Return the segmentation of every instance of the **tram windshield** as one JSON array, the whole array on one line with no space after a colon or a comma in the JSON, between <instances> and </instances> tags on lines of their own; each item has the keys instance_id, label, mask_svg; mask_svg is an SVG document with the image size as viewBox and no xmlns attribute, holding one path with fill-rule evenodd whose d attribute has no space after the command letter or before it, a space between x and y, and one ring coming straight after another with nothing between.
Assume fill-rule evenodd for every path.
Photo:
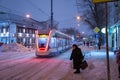
<instances>
[{"instance_id":1,"label":"tram windshield","mask_svg":"<svg viewBox=\"0 0 120 80\"><path fill-rule=\"evenodd\" d=\"M38 44L39 48L45 48L47 43L48 35L44 35L46 34L42 35L44 34L40 34L38 40Z\"/></svg>"}]
</instances>

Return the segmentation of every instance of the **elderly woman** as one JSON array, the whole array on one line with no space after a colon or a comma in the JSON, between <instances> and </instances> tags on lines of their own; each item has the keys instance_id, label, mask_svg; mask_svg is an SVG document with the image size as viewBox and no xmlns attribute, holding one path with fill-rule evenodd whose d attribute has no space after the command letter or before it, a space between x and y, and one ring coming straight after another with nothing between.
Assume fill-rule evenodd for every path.
<instances>
[{"instance_id":1,"label":"elderly woman","mask_svg":"<svg viewBox=\"0 0 120 80\"><path fill-rule=\"evenodd\" d=\"M73 68L77 70L73 73L80 73L80 64L81 64L84 57L83 56L81 49L75 44L73 44L72 48L73 46L73 48L70 58L70 60L73 60Z\"/></svg>"}]
</instances>

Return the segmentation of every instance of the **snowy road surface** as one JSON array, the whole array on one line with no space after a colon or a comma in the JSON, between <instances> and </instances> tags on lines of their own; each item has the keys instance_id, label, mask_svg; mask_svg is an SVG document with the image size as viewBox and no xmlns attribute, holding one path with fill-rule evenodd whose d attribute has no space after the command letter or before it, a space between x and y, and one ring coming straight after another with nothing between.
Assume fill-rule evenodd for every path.
<instances>
[{"instance_id":1,"label":"snowy road surface","mask_svg":"<svg viewBox=\"0 0 120 80\"><path fill-rule=\"evenodd\" d=\"M70 54L71 54L71 50L68 51L58 56L50 58L36 58L34 52L0 52L0 80L107 80L106 58L105 52L104 50L100 50L100 51L95 50L85 47L81 47L83 52L85 52L85 57L88 62L89 65L87 69L85 70L81 70L81 73L79 74L75 74L72 72L76 71L72 69L72 61L69 60ZM117 70L117 66L115 60L115 56L112 52L108 52L110 53L110 60L111 80L120 80L118 79Z\"/></svg>"}]
</instances>

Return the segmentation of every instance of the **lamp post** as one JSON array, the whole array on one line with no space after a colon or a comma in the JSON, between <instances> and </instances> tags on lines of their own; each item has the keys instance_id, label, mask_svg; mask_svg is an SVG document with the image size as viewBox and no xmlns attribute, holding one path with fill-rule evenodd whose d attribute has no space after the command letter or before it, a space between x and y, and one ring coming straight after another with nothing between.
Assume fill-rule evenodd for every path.
<instances>
[{"instance_id":1,"label":"lamp post","mask_svg":"<svg viewBox=\"0 0 120 80\"><path fill-rule=\"evenodd\" d=\"M24 45L29 47L29 44L32 44L30 43L32 42L29 43L30 40L30 37L28 42L28 40L25 39L27 38L24 38L25 40L24 44L26 44ZM31 17L30 14L26 14L26 18L29 19L31 19L31 20L33 19L29 17ZM24 30L26 31L25 34L25 35L29 34L28 35L30 34L28 29ZM31 21L32 25L33 27L33 23ZM29 21L30 20L28 20L28 21Z\"/></svg>"},{"instance_id":2,"label":"lamp post","mask_svg":"<svg viewBox=\"0 0 120 80\"><path fill-rule=\"evenodd\" d=\"M107 65L107 76L108 80L111 80L110 72L110 68L109 55L108 42L108 19L107 21L108 17L107 13L108 15L107 8L107 3L105 3L105 17L106 25L105 23L106 27L106 31L105 29L106 33L106 53Z\"/></svg>"},{"instance_id":3,"label":"lamp post","mask_svg":"<svg viewBox=\"0 0 120 80\"><path fill-rule=\"evenodd\" d=\"M53 0L51 0L51 24L50 29L54 28L53 27Z\"/></svg>"},{"instance_id":4,"label":"lamp post","mask_svg":"<svg viewBox=\"0 0 120 80\"><path fill-rule=\"evenodd\" d=\"M80 26L79 21L80 23L81 17L80 16L76 16L76 18L78 22L77 26L79 27Z\"/></svg>"}]
</instances>

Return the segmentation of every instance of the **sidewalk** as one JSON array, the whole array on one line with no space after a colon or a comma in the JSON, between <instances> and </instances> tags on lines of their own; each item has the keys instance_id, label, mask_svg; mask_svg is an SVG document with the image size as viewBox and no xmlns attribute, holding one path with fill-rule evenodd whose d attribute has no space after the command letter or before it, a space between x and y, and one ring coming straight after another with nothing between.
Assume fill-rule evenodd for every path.
<instances>
[{"instance_id":1,"label":"sidewalk","mask_svg":"<svg viewBox=\"0 0 120 80\"><path fill-rule=\"evenodd\" d=\"M88 70L88 72L92 74L93 72L97 72L95 73L101 75L102 76L100 77L105 76L106 76L107 79L107 62L106 53L106 49L104 48L100 49L102 50L97 50L97 49L93 47L81 46L80 47L85 55L85 58L88 62L90 64L88 65L93 67L90 68L94 67L94 69L89 72ZM110 74L111 80L120 80L118 78L118 74L116 60L116 54L115 56L114 52L109 51L109 65L108 65L110 68ZM102 79L102 77L101 80L105 80L105 78ZM98 71L99 72L96 71L97 69ZM92 66L93 64L94 66Z\"/></svg>"},{"instance_id":2,"label":"sidewalk","mask_svg":"<svg viewBox=\"0 0 120 80\"><path fill-rule=\"evenodd\" d=\"M72 72L74 72L73 68L70 67L69 69L69 74L62 80L107 80L107 64L106 55L106 51L103 47L101 50L97 50L93 47L81 46L79 46L84 54L85 54L85 59L88 63L88 68L84 70L81 70L81 74L77 74L77 75ZM109 57L110 55L109 59L110 65L109 64L110 68L110 72L111 80L119 80L118 77L118 73L117 69L116 58L115 58L116 56L113 52L109 51ZM72 61L69 60L69 58L71 54L71 50L68 51L64 53L66 54L61 54L59 57L59 59L62 59L66 60L66 61L71 63L71 64L69 64L71 67L72 62ZM57 58L58 60L58 57Z\"/></svg>"}]
</instances>

